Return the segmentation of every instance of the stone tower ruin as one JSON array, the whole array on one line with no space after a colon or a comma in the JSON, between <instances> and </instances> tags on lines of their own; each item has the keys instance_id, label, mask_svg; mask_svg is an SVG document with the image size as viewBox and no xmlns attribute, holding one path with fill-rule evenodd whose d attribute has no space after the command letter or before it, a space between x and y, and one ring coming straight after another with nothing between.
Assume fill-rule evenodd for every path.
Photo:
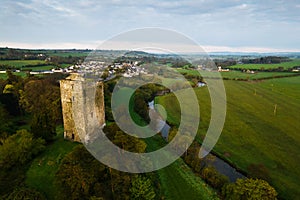
<instances>
[{"instance_id":1,"label":"stone tower ruin","mask_svg":"<svg viewBox=\"0 0 300 200\"><path fill-rule=\"evenodd\" d=\"M62 108L64 128L64 138L72 141L83 142L83 143L88 142L93 138L93 131L90 131L88 124L92 122L96 122L102 129L105 124L104 96L103 87L103 81L97 82L93 80L88 80L83 78L81 74L74 73L65 79L60 81L60 85Z\"/></svg>"}]
</instances>

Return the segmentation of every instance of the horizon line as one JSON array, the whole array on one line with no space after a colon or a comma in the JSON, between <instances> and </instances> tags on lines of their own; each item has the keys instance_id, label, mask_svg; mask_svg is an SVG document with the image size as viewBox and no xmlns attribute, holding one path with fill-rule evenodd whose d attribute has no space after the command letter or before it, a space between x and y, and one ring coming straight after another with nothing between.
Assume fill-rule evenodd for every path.
<instances>
[{"instance_id":1,"label":"horizon line","mask_svg":"<svg viewBox=\"0 0 300 200\"><path fill-rule=\"evenodd\" d=\"M0 42L0 48L26 49L31 50L74 50L72 49L79 50L101 50L124 51L133 51L133 50L123 48L113 49L107 49L109 48L101 49L97 48L101 42L85 43L84 44L80 43L51 43L45 44L23 43L16 43L4 42ZM189 54L212 53L257 53L255 54L264 53L300 53L300 49L283 49L263 47L243 47L245 46L237 47L224 46L204 45L198 45L205 51L201 52L193 51L189 51L175 52L181 54ZM161 51L157 52L153 51L149 51L149 52L145 50L144 52L152 53L157 54L163 54Z\"/></svg>"}]
</instances>

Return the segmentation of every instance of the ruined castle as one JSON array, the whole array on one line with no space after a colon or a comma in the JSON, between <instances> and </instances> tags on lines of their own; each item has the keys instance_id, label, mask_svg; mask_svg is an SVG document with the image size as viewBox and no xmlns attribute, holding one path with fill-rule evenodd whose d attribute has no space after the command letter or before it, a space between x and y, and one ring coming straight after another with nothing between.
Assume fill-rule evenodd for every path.
<instances>
[{"instance_id":1,"label":"ruined castle","mask_svg":"<svg viewBox=\"0 0 300 200\"><path fill-rule=\"evenodd\" d=\"M104 102L103 81L88 80L81 75L76 73L74 73L65 79L60 81L61 98L64 128L64 138L69 140L86 143L90 141L93 137L93 131L90 130L89 124L98 124L101 129L105 124L105 113Z\"/></svg>"}]
</instances>

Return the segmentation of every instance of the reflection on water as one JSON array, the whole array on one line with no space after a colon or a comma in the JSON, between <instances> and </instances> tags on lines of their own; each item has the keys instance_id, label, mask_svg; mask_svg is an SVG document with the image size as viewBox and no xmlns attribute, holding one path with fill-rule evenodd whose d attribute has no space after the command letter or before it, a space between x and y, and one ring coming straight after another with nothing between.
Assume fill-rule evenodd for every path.
<instances>
[{"instance_id":1,"label":"reflection on water","mask_svg":"<svg viewBox=\"0 0 300 200\"><path fill-rule=\"evenodd\" d=\"M161 132L163 138L167 141L168 141L168 138L170 127L160 116L160 115L155 109L154 104L154 100L148 103L149 109L149 113L153 112L152 113L152 114L156 113L158 117L156 118L157 124L156 130L159 132Z\"/></svg>"},{"instance_id":2,"label":"reflection on water","mask_svg":"<svg viewBox=\"0 0 300 200\"><path fill-rule=\"evenodd\" d=\"M233 167L227 163L225 161L210 153L204 158L204 164L213 166L218 172L228 177L230 181L230 182L234 182L239 178L245 178L245 176L239 172Z\"/></svg>"}]
</instances>

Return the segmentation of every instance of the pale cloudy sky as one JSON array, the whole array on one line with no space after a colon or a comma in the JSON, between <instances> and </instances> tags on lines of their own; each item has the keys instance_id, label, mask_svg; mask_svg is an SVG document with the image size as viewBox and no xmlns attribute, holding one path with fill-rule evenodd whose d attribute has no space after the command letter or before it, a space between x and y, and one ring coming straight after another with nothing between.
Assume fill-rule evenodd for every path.
<instances>
[{"instance_id":1,"label":"pale cloudy sky","mask_svg":"<svg viewBox=\"0 0 300 200\"><path fill-rule=\"evenodd\" d=\"M209 51L300 51L300 0L283 0L247 1L231 0L227 1L217 0L184 0L180 1L162 0L45 0L1 0L0 7L0 46L28 48L95 48L100 42L108 39L117 34L133 29L147 27L154 27L165 28L179 32L191 38Z\"/></svg>"}]
</instances>

